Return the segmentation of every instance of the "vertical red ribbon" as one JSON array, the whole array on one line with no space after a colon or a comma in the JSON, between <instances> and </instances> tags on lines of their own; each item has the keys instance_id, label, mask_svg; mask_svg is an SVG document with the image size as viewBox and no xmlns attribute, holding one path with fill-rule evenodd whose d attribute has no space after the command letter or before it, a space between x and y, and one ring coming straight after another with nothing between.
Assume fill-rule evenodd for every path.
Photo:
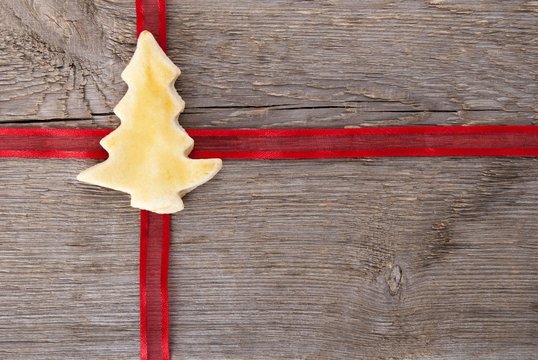
<instances>
[{"instance_id":1,"label":"vertical red ribbon","mask_svg":"<svg viewBox=\"0 0 538 360\"><path fill-rule=\"evenodd\" d=\"M147 30L151 32L165 53L166 51L166 4L165 0L136 0L136 25L137 37L142 31Z\"/></svg>"},{"instance_id":2,"label":"vertical red ribbon","mask_svg":"<svg viewBox=\"0 0 538 360\"><path fill-rule=\"evenodd\" d=\"M170 214L162 215L142 210L140 214L140 352L142 360L170 360L169 350L168 297L168 267L170 235ZM166 23L165 0L136 0L137 36L146 29L152 33L163 50L166 51Z\"/></svg>"},{"instance_id":3,"label":"vertical red ribbon","mask_svg":"<svg viewBox=\"0 0 538 360\"><path fill-rule=\"evenodd\" d=\"M140 213L140 347L142 360L169 360L168 323L168 267L170 236L170 214L162 215L143 210Z\"/></svg>"}]
</instances>

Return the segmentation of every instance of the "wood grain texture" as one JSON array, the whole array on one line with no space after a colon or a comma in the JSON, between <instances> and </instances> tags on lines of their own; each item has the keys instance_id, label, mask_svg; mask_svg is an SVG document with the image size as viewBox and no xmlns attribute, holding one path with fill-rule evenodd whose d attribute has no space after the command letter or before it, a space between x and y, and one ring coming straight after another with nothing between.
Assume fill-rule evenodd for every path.
<instances>
[{"instance_id":1,"label":"wood grain texture","mask_svg":"<svg viewBox=\"0 0 538 360\"><path fill-rule=\"evenodd\" d=\"M340 161L229 161L216 179L186 197L186 211L174 217L170 269L171 349L174 359L530 359L536 355L538 264L538 163L536 159L388 159ZM136 359L138 348L138 296L137 278L138 244L137 211L129 208L127 195L75 182L75 175L94 161L72 160L0 160L3 202L0 212L2 227L0 246L0 359L73 359Z\"/></svg>"},{"instance_id":2,"label":"wood grain texture","mask_svg":"<svg viewBox=\"0 0 538 360\"><path fill-rule=\"evenodd\" d=\"M538 352L538 167L537 159L458 158L428 159L385 159L370 160L290 161L228 161L216 179L186 197L186 210L174 217L170 268L171 344L173 359L310 360L339 359L459 360L464 359L535 359ZM537 1L395 0L293 0L251 1L168 0L169 55L184 71L176 86L188 105L180 120L185 127L316 127L439 124L537 124L538 10ZM129 208L128 196L75 182L75 175L95 162L82 160L0 160L0 360L138 359L138 211ZM119 75L134 50L134 0L0 0L0 126L110 127L119 123L111 110L127 89Z\"/></svg>"},{"instance_id":3,"label":"wood grain texture","mask_svg":"<svg viewBox=\"0 0 538 360\"><path fill-rule=\"evenodd\" d=\"M177 86L187 103L187 111L182 121L188 127L361 126L406 124L535 123L538 90L536 81L538 49L536 42L538 6L535 1L439 1L337 0L301 1L279 0L264 2L237 0L222 2L203 0L170 0L168 6L170 57L184 70ZM0 122L48 120L89 120L100 114L109 114L127 88L118 76L134 50L134 0L45 0L39 1L3 0L0 4L1 67Z\"/></svg>"}]
</instances>

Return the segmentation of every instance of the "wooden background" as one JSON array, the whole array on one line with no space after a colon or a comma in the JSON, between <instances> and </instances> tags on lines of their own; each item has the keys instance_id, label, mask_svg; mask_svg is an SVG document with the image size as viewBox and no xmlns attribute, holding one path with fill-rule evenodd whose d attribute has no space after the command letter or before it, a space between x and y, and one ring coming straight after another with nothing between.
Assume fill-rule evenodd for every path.
<instances>
[{"instance_id":1,"label":"wooden background","mask_svg":"<svg viewBox=\"0 0 538 360\"><path fill-rule=\"evenodd\" d=\"M355 160L271 161L228 161L216 179L186 197L186 210L174 216L170 270L171 350L174 359L538 359L538 160L534 158L384 158ZM185 127L314 127L475 124L537 124L538 1L470 0L270 0L168 0L169 56L184 71L176 86L188 105L180 120ZM127 195L78 183L74 177L95 160L0 160L0 359L138 359L138 211L129 208ZM119 124L111 109L127 90L119 75L135 48L134 0L0 0L0 126L110 127Z\"/></svg>"}]
</instances>

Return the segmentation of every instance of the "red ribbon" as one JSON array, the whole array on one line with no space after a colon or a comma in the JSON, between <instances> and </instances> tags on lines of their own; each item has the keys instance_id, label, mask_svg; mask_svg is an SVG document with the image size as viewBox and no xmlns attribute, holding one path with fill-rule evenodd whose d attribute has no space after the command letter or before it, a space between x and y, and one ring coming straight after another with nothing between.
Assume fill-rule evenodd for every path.
<instances>
[{"instance_id":1,"label":"red ribbon","mask_svg":"<svg viewBox=\"0 0 538 360\"><path fill-rule=\"evenodd\" d=\"M142 360L169 360L168 291L168 268L170 229L170 215L161 215L141 210L140 217L141 222L140 233L140 352ZM163 50L166 51L166 23L165 0L136 0L137 38L142 31L147 30L151 32Z\"/></svg>"},{"instance_id":2,"label":"red ribbon","mask_svg":"<svg viewBox=\"0 0 538 360\"><path fill-rule=\"evenodd\" d=\"M147 30L151 32L163 50L166 51L166 0L136 0L136 25L137 37L142 31Z\"/></svg>"},{"instance_id":3,"label":"red ribbon","mask_svg":"<svg viewBox=\"0 0 538 360\"><path fill-rule=\"evenodd\" d=\"M140 347L141 359L160 360L169 360L168 321L169 308L168 303L168 267L170 236L170 214L162 215L143 210L140 213Z\"/></svg>"},{"instance_id":4,"label":"red ribbon","mask_svg":"<svg viewBox=\"0 0 538 360\"><path fill-rule=\"evenodd\" d=\"M194 138L196 146L190 157L197 158L211 158L256 160L264 159L360 158L364 157L411 156L415 157L438 156L538 156L538 126L461 126L429 127L386 127L382 128L316 129L198 129L186 130ZM106 129L52 129L30 128L0 128L0 157L25 158L89 158L104 159L108 156L106 151L99 146L99 141L112 130Z\"/></svg>"}]
</instances>

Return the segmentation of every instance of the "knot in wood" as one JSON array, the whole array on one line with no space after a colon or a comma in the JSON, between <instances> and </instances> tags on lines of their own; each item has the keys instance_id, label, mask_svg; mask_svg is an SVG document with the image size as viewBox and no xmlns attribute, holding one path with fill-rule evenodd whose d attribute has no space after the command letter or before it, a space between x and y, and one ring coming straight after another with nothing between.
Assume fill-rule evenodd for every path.
<instances>
[{"instance_id":1,"label":"knot in wood","mask_svg":"<svg viewBox=\"0 0 538 360\"><path fill-rule=\"evenodd\" d=\"M387 282L390 294L394 297L399 291L401 286L402 274L402 270L400 266L398 265L394 265L391 270L387 279Z\"/></svg>"}]
</instances>

